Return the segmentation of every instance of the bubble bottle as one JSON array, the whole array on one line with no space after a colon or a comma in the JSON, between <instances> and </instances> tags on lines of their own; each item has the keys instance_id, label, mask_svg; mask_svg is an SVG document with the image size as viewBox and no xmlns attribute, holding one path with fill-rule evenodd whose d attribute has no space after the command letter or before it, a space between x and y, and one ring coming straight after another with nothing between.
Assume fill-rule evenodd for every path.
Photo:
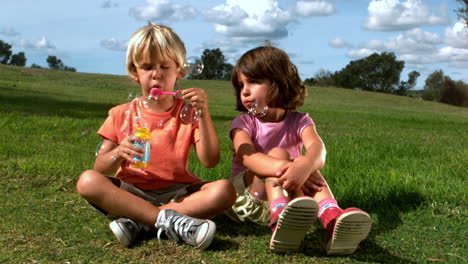
<instances>
[{"instance_id":1,"label":"bubble bottle","mask_svg":"<svg viewBox=\"0 0 468 264\"><path fill-rule=\"evenodd\" d=\"M130 167L134 168L145 169L149 167L150 156L151 148L151 136L149 128L143 127L138 127L133 135L138 138L132 143L135 145L144 149L144 154L142 158L135 156L133 159L137 162L135 163L130 164Z\"/></svg>"},{"instance_id":2,"label":"bubble bottle","mask_svg":"<svg viewBox=\"0 0 468 264\"><path fill-rule=\"evenodd\" d=\"M149 167L150 156L151 148L151 144L150 123L146 119L141 116L140 106L141 102L138 101L135 110L136 114L133 121L136 125L136 129L133 134L136 139L131 142L137 146L144 149L144 153L142 158L136 156L132 159L136 162L130 164L130 167L140 169L145 169ZM136 100L141 100L140 98Z\"/></svg>"}]
</instances>

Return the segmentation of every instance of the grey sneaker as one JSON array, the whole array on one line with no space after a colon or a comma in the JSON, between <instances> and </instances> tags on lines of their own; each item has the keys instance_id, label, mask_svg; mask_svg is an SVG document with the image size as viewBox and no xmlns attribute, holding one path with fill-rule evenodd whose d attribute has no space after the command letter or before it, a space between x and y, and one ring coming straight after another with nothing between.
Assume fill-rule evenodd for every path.
<instances>
[{"instance_id":1,"label":"grey sneaker","mask_svg":"<svg viewBox=\"0 0 468 264\"><path fill-rule=\"evenodd\" d=\"M166 209L160 211L155 227L159 229L157 235L159 240L162 230L171 239L177 242L179 242L181 238L186 244L191 245L198 249L202 250L208 247L214 238L216 231L216 224L210 220L198 219L179 213L171 209Z\"/></svg>"},{"instance_id":2,"label":"grey sneaker","mask_svg":"<svg viewBox=\"0 0 468 264\"><path fill-rule=\"evenodd\" d=\"M132 220L127 218L119 218L119 219L112 221L109 225L110 228L119 242L125 247L129 247L135 241L137 237L143 230L148 230L147 226L141 223Z\"/></svg>"}]
</instances>

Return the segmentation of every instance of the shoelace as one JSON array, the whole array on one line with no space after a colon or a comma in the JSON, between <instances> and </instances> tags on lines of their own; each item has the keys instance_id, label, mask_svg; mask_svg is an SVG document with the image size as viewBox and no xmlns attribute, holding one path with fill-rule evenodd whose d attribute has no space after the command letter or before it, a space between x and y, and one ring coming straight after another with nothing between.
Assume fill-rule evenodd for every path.
<instances>
[{"instance_id":1,"label":"shoelace","mask_svg":"<svg viewBox=\"0 0 468 264\"><path fill-rule=\"evenodd\" d=\"M157 235L158 240L160 240L160 236L163 230L164 230L167 236L171 239L177 242L179 241L179 236L183 238L189 238L189 233L194 221L187 218L175 215L170 215L166 220L159 228Z\"/></svg>"},{"instance_id":2,"label":"shoelace","mask_svg":"<svg viewBox=\"0 0 468 264\"><path fill-rule=\"evenodd\" d=\"M261 209L257 208L253 210L251 209L256 207L254 207L255 202L253 197L247 191L245 196L239 196L239 201L238 199L239 204L242 204L241 211L245 214L237 216L243 220L250 216L255 217L254 221L261 221L262 219L266 217L266 213L262 212L260 216L256 216L257 212Z\"/></svg>"}]
</instances>

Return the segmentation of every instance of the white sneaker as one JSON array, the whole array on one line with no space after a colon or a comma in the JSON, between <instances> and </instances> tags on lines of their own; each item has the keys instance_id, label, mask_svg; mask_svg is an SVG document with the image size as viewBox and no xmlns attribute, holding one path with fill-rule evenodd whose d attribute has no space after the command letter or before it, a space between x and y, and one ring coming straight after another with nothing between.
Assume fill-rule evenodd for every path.
<instances>
[{"instance_id":1,"label":"white sneaker","mask_svg":"<svg viewBox=\"0 0 468 264\"><path fill-rule=\"evenodd\" d=\"M119 242L125 247L129 247L136 239L142 230L146 229L146 225L139 223L127 218L119 218L119 219L112 221L109 225L110 228Z\"/></svg>"},{"instance_id":2,"label":"white sneaker","mask_svg":"<svg viewBox=\"0 0 468 264\"><path fill-rule=\"evenodd\" d=\"M166 209L160 211L155 227L159 229L157 235L159 240L162 230L171 239L177 242L181 239L187 244L193 246L198 249L204 249L208 247L214 238L216 231L216 224L210 220L198 219L179 213L171 209Z\"/></svg>"}]
</instances>

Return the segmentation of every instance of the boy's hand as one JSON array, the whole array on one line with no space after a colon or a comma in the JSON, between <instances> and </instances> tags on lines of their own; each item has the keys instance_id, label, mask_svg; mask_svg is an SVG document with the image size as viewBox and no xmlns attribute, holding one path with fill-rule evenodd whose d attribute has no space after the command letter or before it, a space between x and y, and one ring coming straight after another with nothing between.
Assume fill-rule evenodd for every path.
<instances>
[{"instance_id":1,"label":"boy's hand","mask_svg":"<svg viewBox=\"0 0 468 264\"><path fill-rule=\"evenodd\" d=\"M206 93L203 89L199 88L187 88L182 91L182 92L184 99L189 99L191 103L194 107L196 107L201 110L201 115L202 117L204 112L205 114L208 108L208 97Z\"/></svg>"},{"instance_id":2,"label":"boy's hand","mask_svg":"<svg viewBox=\"0 0 468 264\"><path fill-rule=\"evenodd\" d=\"M133 144L134 141L139 139L138 138L132 135L127 137L121 142L119 146L114 149L116 155L123 158L129 162L131 163L135 163L136 162L133 158L134 156L142 158L144 154L144 149Z\"/></svg>"}]
</instances>

